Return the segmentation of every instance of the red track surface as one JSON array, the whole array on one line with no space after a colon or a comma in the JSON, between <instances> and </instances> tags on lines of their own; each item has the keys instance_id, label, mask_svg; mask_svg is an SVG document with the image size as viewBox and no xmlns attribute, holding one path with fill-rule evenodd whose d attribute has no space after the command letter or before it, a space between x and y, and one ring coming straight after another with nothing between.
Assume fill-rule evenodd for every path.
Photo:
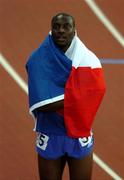
<instances>
[{"instance_id":1,"label":"red track surface","mask_svg":"<svg viewBox=\"0 0 124 180\"><path fill-rule=\"evenodd\" d=\"M103 25L96 17L83 0L47 0L43 1L39 0L10 0L0 0L0 20L1 24L0 31L0 51L24 80L26 80L25 63L30 53L36 48L37 48L49 31L50 29L50 20L53 15L59 12L67 12L71 14L75 17L77 24L78 35L91 50L94 51L99 58L124 58L124 50ZM28 101L27 96L0 65L0 144L0 180L38 180L38 177L36 155L34 145L35 144L34 140L35 136L32 130L33 126L33 122L28 114ZM124 178L124 145L123 141L124 135L124 115L123 111L124 105L124 69L123 71L124 65L103 65L107 87L107 91L104 100L98 113L94 124L95 144L95 153L115 171L122 177ZM96 1L100 7L121 33L124 34L124 26L123 22L124 12L124 0L96 0ZM112 179L109 175L96 164L94 162L93 176L92 180L108 180ZM66 167L63 180L68 180L68 172Z\"/></svg>"}]
</instances>

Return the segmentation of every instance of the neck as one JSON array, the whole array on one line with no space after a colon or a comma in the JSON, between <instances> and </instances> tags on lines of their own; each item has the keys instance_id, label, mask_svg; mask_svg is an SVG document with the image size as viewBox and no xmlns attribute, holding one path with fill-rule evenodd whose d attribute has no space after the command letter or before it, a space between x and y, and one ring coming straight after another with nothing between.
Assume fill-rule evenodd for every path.
<instances>
[{"instance_id":1,"label":"neck","mask_svg":"<svg viewBox=\"0 0 124 180\"><path fill-rule=\"evenodd\" d=\"M66 52L69 47L71 43L71 42L65 46L61 47L57 47L60 49L64 52Z\"/></svg>"}]
</instances>

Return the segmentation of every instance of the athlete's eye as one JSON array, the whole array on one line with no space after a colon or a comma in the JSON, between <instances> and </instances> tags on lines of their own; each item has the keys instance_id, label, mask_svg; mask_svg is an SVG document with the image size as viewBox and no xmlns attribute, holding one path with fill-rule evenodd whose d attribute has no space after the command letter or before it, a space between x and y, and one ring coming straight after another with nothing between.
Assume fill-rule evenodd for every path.
<instances>
[{"instance_id":1,"label":"athlete's eye","mask_svg":"<svg viewBox=\"0 0 124 180\"><path fill-rule=\"evenodd\" d=\"M64 29L68 30L72 29L72 28L71 24L67 23L65 24L64 25Z\"/></svg>"},{"instance_id":2,"label":"athlete's eye","mask_svg":"<svg viewBox=\"0 0 124 180\"><path fill-rule=\"evenodd\" d=\"M58 30L60 27L60 25L58 24L53 24L53 28L54 30Z\"/></svg>"}]
</instances>

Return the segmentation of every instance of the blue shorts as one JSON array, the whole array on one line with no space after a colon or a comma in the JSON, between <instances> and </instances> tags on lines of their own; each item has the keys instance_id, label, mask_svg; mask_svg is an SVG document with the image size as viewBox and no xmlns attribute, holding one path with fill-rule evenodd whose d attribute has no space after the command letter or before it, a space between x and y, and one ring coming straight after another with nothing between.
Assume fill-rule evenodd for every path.
<instances>
[{"instance_id":1,"label":"blue shorts","mask_svg":"<svg viewBox=\"0 0 124 180\"><path fill-rule=\"evenodd\" d=\"M38 133L37 135L36 146L36 150L40 156L46 159L56 159L60 157L66 155L75 158L82 158L86 156L92 152L93 150L93 136L89 136L88 138L71 138L66 135L60 135L50 134L46 134Z\"/></svg>"}]
</instances>

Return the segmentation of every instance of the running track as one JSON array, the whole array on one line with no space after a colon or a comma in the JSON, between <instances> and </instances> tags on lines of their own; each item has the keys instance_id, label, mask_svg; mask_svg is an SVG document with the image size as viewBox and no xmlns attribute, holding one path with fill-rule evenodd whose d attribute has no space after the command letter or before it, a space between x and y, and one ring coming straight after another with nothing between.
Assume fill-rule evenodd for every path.
<instances>
[{"instance_id":1,"label":"running track","mask_svg":"<svg viewBox=\"0 0 124 180\"><path fill-rule=\"evenodd\" d=\"M112 61L103 65L107 87L107 92L103 102L95 120L94 126L95 142L95 146L94 150L96 155L108 165L120 177L112 178L105 170L106 166L103 170L95 160L92 180L103 180L120 179L124 179L124 145L123 141L124 135L124 115L123 111L124 105L124 65L118 60L124 61L124 51L123 46L100 21L89 7L85 0L47 0L43 1L39 0L10 0L0 0L0 20L1 24L0 31L0 51L10 64L18 73L22 79L26 82L27 78L24 66L29 55L34 49L38 47L41 42L47 34L50 29L50 20L53 15L59 12L67 12L71 14L75 17L77 24L78 35L91 50L94 51L99 58L110 59L115 60L115 64L111 64ZM38 180L37 163L37 159L34 147L34 141L35 135L32 131L33 125L33 121L28 112L28 99L24 89L19 87L19 86L7 72L3 67L1 62L0 69L0 147L0 180ZM96 0L95 2L121 34L122 36L124 33L124 26L123 22L124 12L124 0ZM68 180L68 172L66 167L63 179ZM124 42L123 35L120 39Z\"/></svg>"}]
</instances>

